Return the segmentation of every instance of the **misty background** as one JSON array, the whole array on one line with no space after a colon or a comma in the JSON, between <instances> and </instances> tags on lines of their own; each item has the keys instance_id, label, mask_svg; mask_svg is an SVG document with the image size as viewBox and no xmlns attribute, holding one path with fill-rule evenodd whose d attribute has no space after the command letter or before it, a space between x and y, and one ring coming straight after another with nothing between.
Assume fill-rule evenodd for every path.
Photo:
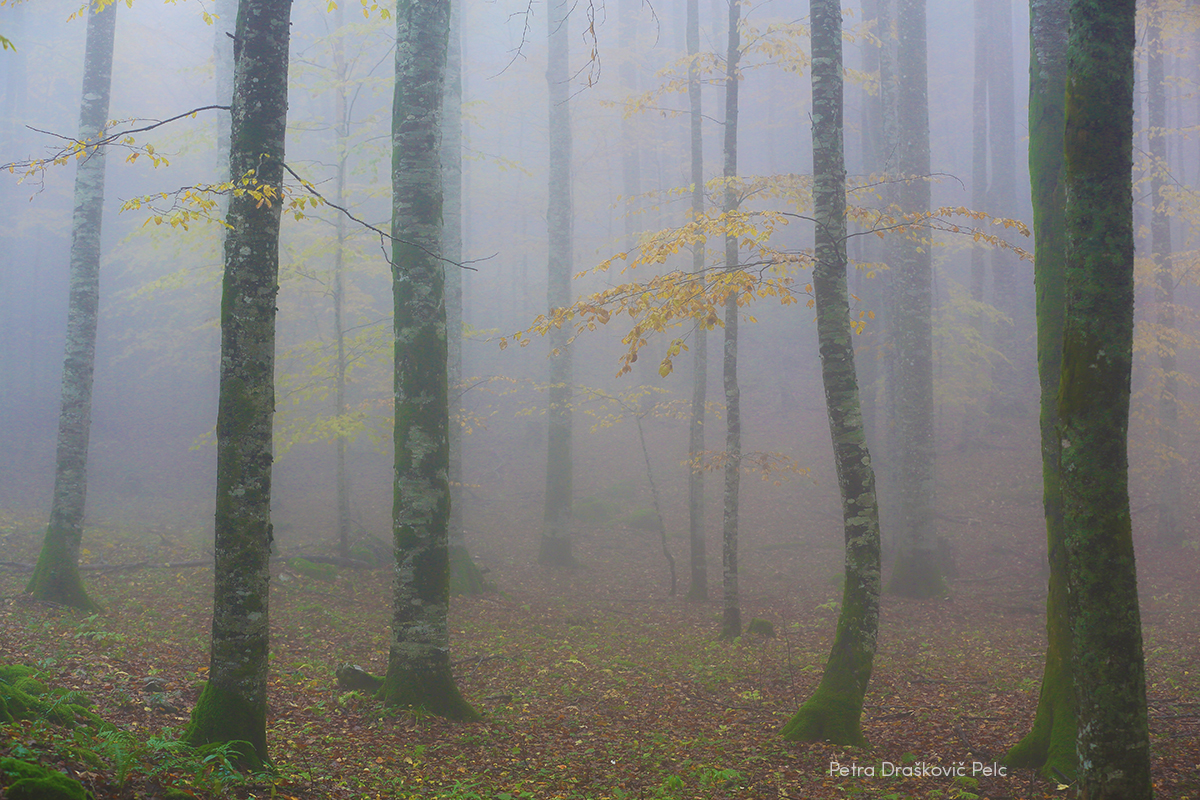
<instances>
[{"instance_id":1,"label":"misty background","mask_svg":"<svg viewBox=\"0 0 1200 800\"><path fill-rule=\"evenodd\" d=\"M117 145L108 162L99 333L89 464L88 525L137 517L142 524L212 535L220 258L215 224L153 224L148 209L120 211L123 201L215 180L217 115L210 111L137 136L171 162L155 169L145 157L126 164ZM509 525L528 525L528 559L534 558L544 482L546 343L500 349L496 339L527 328L546 310L546 105L544 5L501 0L464 5L464 381L461 391L468 543L486 562L490 511L503 502ZM683 3L633 4L635 42L619 48L617 2L576 6L571 29L575 271L585 271L617 253L633 251L640 235L683 223L690 203L685 87L649 95L683 73ZM73 165L23 175L19 167L0 182L0 505L15 517L43 518L50 506L65 322ZM334 211L321 207L301 219L284 216L279 313L274 519L280 544L336 536L332 365ZM350 3L336 15L319 2L294 7L287 164L329 197L336 164L335 97L343 91L351 123L349 209L375 226L388 227L393 23ZM1017 263L1015 295L999 298L988 280L984 301L1013 311L1011 351L1000 356L969 337L971 237L945 234L935 242L935 397L939 454L990 460L973 430L1028 445L1028 468L1006 477L1033 501L1026 541L1040 541L1032 263ZM743 509L771 504L775 518L827 516L828 545L840 547L839 509L820 383L813 313L802 300L788 308L767 297L746 310L758 320L740 329L744 449L785 454L807 471L782 485L747 481ZM345 324L353 367L347 397L359 420L348 455L352 510L358 534L390 538L391 482L390 277L378 234L350 224ZM85 24L70 1L0 7L0 29L19 49L1 54L0 163L44 156L76 133ZM199 3L142 3L119 9L111 113L115 120L160 120L213 102L213 34ZM742 175L810 174L809 75L801 67L808 40L784 32L804 20L801 4L779 0L746 7L746 22L761 33L778 26L778 46L746 56L741 92L739 170ZM934 207L972 207L972 4L929 0L929 88ZM667 339L653 340L631 374L615 378L629 321L615 320L575 340L575 383L615 393L650 385L681 405L690 392L690 363L685 352L665 379L658 374ZM577 392L575 498L590 496L621 479L642 484L635 429L602 402ZM1003 206L984 205L989 215L1031 223L1025 145L1029 10L1014 2L1011 30L990 31L1012 41L1016 160L1015 195ZM666 477L667 527L680 537L686 528L686 419L658 414L646 423L657 473ZM853 5L848 8L846 146L850 175L863 173L861 52L871 41ZM1135 398L1133 505L1145 502L1162 456L1153 450L1153 401ZM1169 59L1172 128L1196 124L1196 69L1183 52ZM706 177L720 174L721 63L704 87ZM701 3L701 51L724 49L726 5ZM614 271L574 280L574 296L652 274L648 265L622 277ZM772 241L795 252L811 247L811 225L796 220ZM994 366L1010 358L1005 409L987 408ZM860 311L871 312L869 278L864 268L850 277ZM1170 140L1176 164L1195 164L1195 144L1178 135ZM349 78L339 84L332 65L336 37L345 41ZM1145 347L1133 378L1135 393L1153 381ZM1194 419L1187 418L1180 457L1188 460L1197 440ZM942 514L975 516L944 492L938 500ZM709 414L708 447L720 448L722 414ZM627 183L622 164L633 145L637 179ZM721 501L715 483L708 493L710 530ZM1175 302L1194 307L1196 293L1184 281ZM1014 229L998 230L1018 248L1032 245ZM1176 224L1178 250L1189 246L1190 228ZM720 371L710 369L710 397L720 397ZM624 124L623 113L630 102L643 107ZM803 269L794 275L798 292L808 280ZM1197 176L1176 171L1179 184Z\"/></svg>"}]
</instances>

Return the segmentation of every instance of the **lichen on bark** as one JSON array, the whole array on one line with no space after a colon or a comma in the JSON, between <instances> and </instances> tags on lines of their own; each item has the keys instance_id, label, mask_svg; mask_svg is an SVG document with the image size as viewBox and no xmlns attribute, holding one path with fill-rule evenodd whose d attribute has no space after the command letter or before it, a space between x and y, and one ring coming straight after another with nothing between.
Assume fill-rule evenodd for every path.
<instances>
[{"instance_id":1,"label":"lichen on bark","mask_svg":"<svg viewBox=\"0 0 1200 800\"><path fill-rule=\"evenodd\" d=\"M811 0L813 109L812 113L815 253L813 281L822 376L842 504L845 546L843 595L835 639L819 686L781 731L784 738L801 741L830 741L838 745L866 745L860 724L863 701L872 671L877 639L880 589L880 533L874 474L866 441L856 374L846 277L847 241L843 131L843 92L840 7L837 0Z\"/></svg>"},{"instance_id":2,"label":"lichen on bark","mask_svg":"<svg viewBox=\"0 0 1200 800\"><path fill-rule=\"evenodd\" d=\"M459 694L450 669L448 616L450 589L449 542L449 402L445 286L445 268L459 269L441 258L443 189L441 165L442 104L445 85L450 15L450 0L404 0L397 5L396 74L393 111L392 214L392 267L394 306L394 392L395 396L393 526L395 560L392 632L387 674L377 696L388 705L420 709L445 718L471 720L479 717Z\"/></svg>"},{"instance_id":3,"label":"lichen on bark","mask_svg":"<svg viewBox=\"0 0 1200 800\"><path fill-rule=\"evenodd\" d=\"M1067 603L1067 565L1063 536L1062 497L1058 471L1061 439L1058 429L1057 400L1061 373L1065 278L1065 198L1063 180L1063 96L1065 84L1068 0L1035 0L1031 5L1031 44L1029 126L1029 158L1032 193L1039 379L1041 392L1040 417L1044 517L1046 526L1049 573L1046 606L1047 643L1039 702L1031 731L1003 757L1008 766L1038 769L1046 779L1072 781L1076 769L1074 688L1071 667L1071 639Z\"/></svg>"},{"instance_id":4,"label":"lichen on bark","mask_svg":"<svg viewBox=\"0 0 1200 800\"><path fill-rule=\"evenodd\" d=\"M52 508L40 556L25 590L32 598L90 611L100 608L88 594L78 568L87 490L87 466L99 304L100 257L105 187L105 147L88 149L77 165L69 267L69 297ZM86 142L98 140L108 123L116 11L115 3L99 11L90 7L88 15L80 109L79 141Z\"/></svg>"},{"instance_id":5,"label":"lichen on bark","mask_svg":"<svg viewBox=\"0 0 1200 800\"><path fill-rule=\"evenodd\" d=\"M1129 499L1127 443L1134 313L1132 189L1131 178L1136 3L1132 0L1073 0L1070 7L1065 99L1064 152L1066 199L1066 288L1062 364L1057 408L1061 441L1060 466L1077 723L1078 785L1081 796L1094 800L1138 800L1152 796L1144 663Z\"/></svg>"},{"instance_id":6,"label":"lichen on bark","mask_svg":"<svg viewBox=\"0 0 1200 800\"><path fill-rule=\"evenodd\" d=\"M264 203L243 189L230 198L224 247L225 269L222 292L220 384L216 430L217 448L216 509L214 519L214 602L208 683L193 712L183 740L195 746L219 742L249 742L254 754L244 753L246 760L268 762L265 731L269 640L269 562L272 533L270 513L273 441L275 326L281 205ZM282 192L291 0L242 0L238 11L230 142L230 174L244 187Z\"/></svg>"}]
</instances>

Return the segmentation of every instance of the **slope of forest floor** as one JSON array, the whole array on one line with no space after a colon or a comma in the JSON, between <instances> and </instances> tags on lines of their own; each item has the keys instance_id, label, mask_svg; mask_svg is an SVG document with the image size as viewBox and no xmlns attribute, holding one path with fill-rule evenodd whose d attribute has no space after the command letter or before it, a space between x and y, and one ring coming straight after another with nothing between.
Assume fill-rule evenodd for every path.
<instances>
[{"instance_id":1,"label":"slope of forest floor","mask_svg":"<svg viewBox=\"0 0 1200 800\"><path fill-rule=\"evenodd\" d=\"M1035 567L984 537L960 545L959 560L969 562L949 598L927 601L884 599L878 657L863 722L870 750L782 742L777 732L819 680L836 617L839 592L831 555L793 542L762 543L747 561L743 613L773 623L775 638L748 635L729 645L715 641L721 608L668 596L659 546L647 533L617 523L580 541L580 570L547 573L521 559L531 544L491 563L496 593L454 600L452 614L453 656L460 687L486 718L478 724L451 724L413 712L390 712L360 693L338 691L332 672L344 661L383 673L388 641L390 570L344 570L331 582L297 575L281 562L274 571L271 606L273 635L269 742L277 773L240 778L224 771L219 758L185 758L168 745L185 721L205 676L212 576L209 568L88 571L87 581L106 612L89 616L22 600L23 573L0 572L0 662L35 665L46 683L86 693L98 714L133 735L95 739L39 721L0 726L0 755L42 759L80 779L96 798L158 797L170 786L197 797L356 798L360 797L517 798L1044 798L1068 793L1024 770L986 773L1031 724L1041 671L1043 578ZM1141 563L1155 783L1161 798L1200 798L1200 626L1197 552L1144 555ZM92 563L163 563L203 557L167 533L114 528L88 531ZM36 520L0 517L4 561L29 562L37 556ZM962 765L965 777L927 774Z\"/></svg>"}]
</instances>

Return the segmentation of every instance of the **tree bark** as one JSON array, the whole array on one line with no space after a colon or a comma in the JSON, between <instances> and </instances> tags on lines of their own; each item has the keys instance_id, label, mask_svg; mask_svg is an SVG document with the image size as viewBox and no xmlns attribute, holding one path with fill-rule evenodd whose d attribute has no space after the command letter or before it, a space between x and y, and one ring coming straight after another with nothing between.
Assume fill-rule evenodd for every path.
<instances>
[{"instance_id":1,"label":"tree bark","mask_svg":"<svg viewBox=\"0 0 1200 800\"><path fill-rule=\"evenodd\" d=\"M920 224L897 240L894 251L895 424L897 485L900 506L896 542L897 555L888 591L905 596L924 598L942 595L948 591L937 556L937 534L933 516L934 482L932 320L932 260L928 232ZM897 55L897 156L899 207L908 216L930 210L930 156L927 81L925 0L899 0L896 17L899 40Z\"/></svg>"},{"instance_id":2,"label":"tree bark","mask_svg":"<svg viewBox=\"0 0 1200 800\"><path fill-rule=\"evenodd\" d=\"M689 455L688 492L690 563L690 584L686 599L696 602L706 602L708 595L707 558L704 499L704 472L695 468L698 457L705 449L705 410L707 399L708 361L708 326L706 321L697 320L692 352L692 402L689 426ZM701 87L696 59L699 53L699 0L687 0L686 38L689 61L688 76L691 194L692 219L699 220L705 212L704 192ZM706 242L701 241L692 246L692 272L704 281Z\"/></svg>"},{"instance_id":3,"label":"tree bark","mask_svg":"<svg viewBox=\"0 0 1200 800\"><path fill-rule=\"evenodd\" d=\"M267 760L266 729L269 628L269 562L272 534L270 521L276 301L278 290L278 253L286 123L290 0L242 0L238 10L230 146L230 172L238 189L229 202L221 315L222 343L217 427L217 484L215 526L214 602L209 677L183 737L193 746L216 742L249 742L242 754L247 761ZM265 192L274 196L264 203Z\"/></svg>"},{"instance_id":4,"label":"tree bark","mask_svg":"<svg viewBox=\"0 0 1200 800\"><path fill-rule=\"evenodd\" d=\"M570 178L571 160L571 140L569 102L568 24L571 7L571 0L552 0L548 19L548 49L547 80L549 88L549 195L547 216L549 241L548 292L548 311L570 304L570 281L573 258L573 208ZM556 567L574 566L570 526L572 501L572 396L573 370L568 328L560 327L550 330L549 341L551 349L547 416L548 420L547 469L544 520L538 563Z\"/></svg>"},{"instance_id":5,"label":"tree bark","mask_svg":"<svg viewBox=\"0 0 1200 800\"><path fill-rule=\"evenodd\" d=\"M724 472L723 513L723 621L720 639L727 640L737 638L742 632L738 583L738 536L741 441L740 392L737 379L739 306L736 293L730 293L725 305L724 328L723 375L726 410L726 458ZM724 211L728 216L737 210L739 198L732 184L737 175L738 97L738 64L740 57L740 3L729 2L724 138L724 176L727 181L724 200ZM730 272L739 268L738 237L725 235L725 269Z\"/></svg>"},{"instance_id":6,"label":"tree bark","mask_svg":"<svg viewBox=\"0 0 1200 800\"><path fill-rule=\"evenodd\" d=\"M451 671L449 652L449 429L448 356L445 295L445 265L441 257L443 197L441 153L442 117L450 20L450 0L401 0L397 7L396 71L393 112L392 213L395 354L394 393L395 398L393 527L395 558L393 623L387 674L378 695L387 705L418 708L449 719L472 720L479 716L460 695Z\"/></svg>"},{"instance_id":7,"label":"tree bark","mask_svg":"<svg viewBox=\"0 0 1200 800\"><path fill-rule=\"evenodd\" d=\"M56 457L55 482L50 518L39 559L25 591L35 599L93 611L98 605L89 597L78 570L87 492L87 464L99 303L99 277L105 179L105 148L90 148L77 164L69 269L69 298ZM80 112L80 142L94 141L102 135L108 122L116 14L115 4L98 13L89 8Z\"/></svg>"},{"instance_id":8,"label":"tree bark","mask_svg":"<svg viewBox=\"0 0 1200 800\"><path fill-rule=\"evenodd\" d=\"M810 0L812 36L812 113L815 258L813 282L823 383L843 510L845 546L845 581L835 640L818 687L782 730L784 738L803 741L827 741L841 745L865 746L860 723L863 701L870 678L877 639L881 578L879 525L874 476L865 436L855 366L846 272L847 268L846 177L844 150L841 14L839 0Z\"/></svg>"},{"instance_id":9,"label":"tree bark","mask_svg":"<svg viewBox=\"0 0 1200 800\"><path fill-rule=\"evenodd\" d=\"M1136 3L1132 0L1071 0L1064 137L1066 204L1066 304L1058 411L1061 441L1060 479L1062 487L1077 718L1078 785L1080 796L1092 800L1135 800L1152 797L1142 641L1128 491L1127 437L1133 334L1132 123Z\"/></svg>"},{"instance_id":10,"label":"tree bark","mask_svg":"<svg viewBox=\"0 0 1200 800\"><path fill-rule=\"evenodd\" d=\"M1005 761L1009 766L1039 769L1047 780L1073 779L1076 771L1074 690L1071 666L1071 634L1067 603L1067 569L1063 535L1062 497L1058 471L1061 438L1058 429L1057 400L1061 373L1065 278L1065 188L1063 182L1063 137L1068 17L1068 0L1032 0L1030 34L1031 43L1029 129L1029 163L1032 182L1032 195L1040 391L1040 420L1044 515L1046 523L1049 572L1046 613L1047 644L1041 691L1034 723L1029 733L1006 754Z\"/></svg>"}]
</instances>

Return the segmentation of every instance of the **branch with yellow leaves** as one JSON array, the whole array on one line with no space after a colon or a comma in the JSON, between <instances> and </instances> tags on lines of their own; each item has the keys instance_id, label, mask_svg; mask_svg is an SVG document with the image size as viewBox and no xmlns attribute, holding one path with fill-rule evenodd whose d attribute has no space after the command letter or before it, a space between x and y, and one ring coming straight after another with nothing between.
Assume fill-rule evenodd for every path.
<instances>
[{"instance_id":1,"label":"branch with yellow leaves","mask_svg":"<svg viewBox=\"0 0 1200 800\"><path fill-rule=\"evenodd\" d=\"M590 270L594 274L608 273L621 264L619 274L640 266L658 266L684 251L729 236L737 238L746 258L732 270L711 269L700 273L677 269L645 279L622 282L576 300L573 304L538 317L529 328L498 339L502 349L512 342L525 346L533 333L542 335L566 325L574 326L574 336L607 324L612 319L626 315L634 324L621 341L627 347L620 358L619 375L630 372L649 337L689 323L710 330L721 325L720 310L732 295L743 309L755 300L774 296L785 306L797 301L799 293L808 295L807 306L812 307L811 285L795 286L794 271L812 262L811 250L790 251L773 247L770 242L776 231L796 219L816 224L812 216L796 211L740 209L736 211L707 213L689 220L684 225L643 236L636 253L620 252ZM906 215L893 208L879 209L850 205L846 213L862 228L849 236L892 235L925 238L936 232L964 236L1015 252L1025 260L1031 255L992 231L995 227L1029 236L1025 224L961 207L947 207ZM789 175L764 178L715 179L709 189L720 195L728 184L740 195L758 200L779 199L803 211L811 199L811 182L808 176ZM672 339L658 369L664 377L673 370L673 359L686 349L687 334ZM873 192L886 180L870 177L850 192ZM861 309L852 324L860 334L875 313ZM881 265L857 264L872 278Z\"/></svg>"}]
</instances>

